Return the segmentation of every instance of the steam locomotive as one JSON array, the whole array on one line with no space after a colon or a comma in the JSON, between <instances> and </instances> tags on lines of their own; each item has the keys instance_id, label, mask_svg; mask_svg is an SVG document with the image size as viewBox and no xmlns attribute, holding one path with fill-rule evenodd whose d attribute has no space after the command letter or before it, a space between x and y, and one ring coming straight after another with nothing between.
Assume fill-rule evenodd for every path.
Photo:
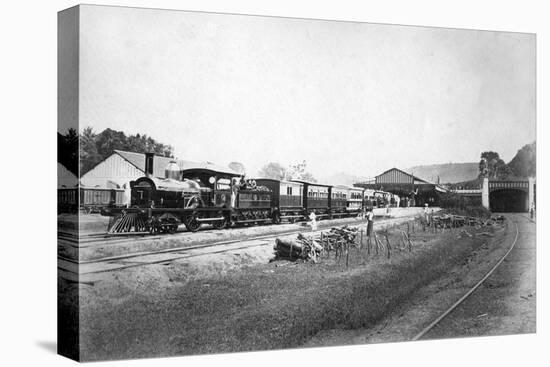
<instances>
[{"instance_id":1,"label":"steam locomotive","mask_svg":"<svg viewBox=\"0 0 550 367\"><path fill-rule=\"evenodd\" d=\"M318 218L336 218L356 216L366 207L375 205L371 200L375 198L367 195L367 190L358 187L334 186L297 180L246 179L229 169L208 166L187 168L182 171L174 160L165 168L165 178L153 177L153 154L146 154L145 170L147 175L130 182L131 196L129 207L111 206L102 210L102 214L112 218L109 233L133 232L150 233L175 232L180 224L184 224L188 231L196 232L204 224L208 224L217 229L252 224L280 223L284 221L293 222L303 220L313 211Z\"/></svg>"}]
</instances>

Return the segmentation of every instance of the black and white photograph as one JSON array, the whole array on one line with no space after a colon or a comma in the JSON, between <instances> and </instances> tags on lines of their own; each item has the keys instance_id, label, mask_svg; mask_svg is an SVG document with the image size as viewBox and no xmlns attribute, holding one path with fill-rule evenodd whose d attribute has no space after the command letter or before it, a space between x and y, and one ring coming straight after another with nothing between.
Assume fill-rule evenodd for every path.
<instances>
[{"instance_id":1,"label":"black and white photograph","mask_svg":"<svg viewBox=\"0 0 550 367\"><path fill-rule=\"evenodd\" d=\"M482 30L368 22L99 5L77 5L57 12L57 353L79 362L304 349L537 333L537 152L537 34L527 32Z\"/></svg>"},{"instance_id":2,"label":"black and white photograph","mask_svg":"<svg viewBox=\"0 0 550 367\"><path fill-rule=\"evenodd\" d=\"M83 361L316 347L430 339L532 333L536 332L535 232L536 224L536 51L535 34L468 30L91 5L81 5L59 12L58 240L59 353Z\"/></svg>"}]
</instances>

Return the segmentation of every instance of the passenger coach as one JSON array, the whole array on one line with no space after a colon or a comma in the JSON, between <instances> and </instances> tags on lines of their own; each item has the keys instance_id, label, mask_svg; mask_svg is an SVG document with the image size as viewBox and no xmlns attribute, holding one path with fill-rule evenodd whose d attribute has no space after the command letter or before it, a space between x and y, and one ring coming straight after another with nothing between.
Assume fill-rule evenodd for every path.
<instances>
[{"instance_id":1,"label":"passenger coach","mask_svg":"<svg viewBox=\"0 0 550 367\"><path fill-rule=\"evenodd\" d=\"M255 180L258 185L267 187L272 193L271 198L271 202L273 223L279 223L282 221L292 222L304 219L304 206L303 195L304 185L301 183L281 180L261 178Z\"/></svg>"},{"instance_id":2,"label":"passenger coach","mask_svg":"<svg viewBox=\"0 0 550 367\"><path fill-rule=\"evenodd\" d=\"M302 184L304 188L303 191L303 201L304 209L307 216L310 212L314 212L316 216L322 218L331 216L330 196L331 186L329 185L321 184L298 180L292 180L291 182Z\"/></svg>"}]
</instances>

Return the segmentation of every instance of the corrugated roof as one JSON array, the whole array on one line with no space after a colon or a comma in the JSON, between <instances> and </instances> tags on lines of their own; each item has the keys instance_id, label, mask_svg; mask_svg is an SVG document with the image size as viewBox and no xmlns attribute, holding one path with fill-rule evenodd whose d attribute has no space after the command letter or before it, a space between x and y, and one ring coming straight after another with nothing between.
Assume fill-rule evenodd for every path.
<instances>
[{"instance_id":1,"label":"corrugated roof","mask_svg":"<svg viewBox=\"0 0 550 367\"><path fill-rule=\"evenodd\" d=\"M413 174L406 172L400 169L394 167L376 176L377 177L383 176L384 175L394 170L402 173L413 178L415 180L426 183L431 184L435 184L428 181L413 175Z\"/></svg>"},{"instance_id":2,"label":"corrugated roof","mask_svg":"<svg viewBox=\"0 0 550 367\"><path fill-rule=\"evenodd\" d=\"M155 155L153 165L153 177L165 177L165 169L171 161L175 161L181 170L200 169L207 169L212 171L233 174L237 176L240 174L238 173L228 167L214 164L210 162L199 162L183 160L176 160L173 158L159 156ZM140 170L145 172L145 153L128 152L128 151L115 150L114 152L119 155Z\"/></svg>"}]
</instances>

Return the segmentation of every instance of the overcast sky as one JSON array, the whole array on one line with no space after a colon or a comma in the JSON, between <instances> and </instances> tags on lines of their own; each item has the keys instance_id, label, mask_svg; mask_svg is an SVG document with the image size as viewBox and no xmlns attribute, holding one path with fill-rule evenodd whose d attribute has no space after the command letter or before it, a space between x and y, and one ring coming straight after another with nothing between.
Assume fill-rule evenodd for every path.
<instances>
[{"instance_id":1,"label":"overcast sky","mask_svg":"<svg viewBox=\"0 0 550 367\"><path fill-rule=\"evenodd\" d=\"M164 143L173 145L178 159L207 160L223 165L236 160L247 166L247 173L254 175L261 166L270 161L286 164L306 160L310 169L318 178L342 172L364 176L373 176L392 167L406 168L423 164L478 161L482 150L495 150L508 162L523 144L535 141L535 37L531 34L508 33L265 17L244 16L110 7L82 6L80 18L80 128L91 126L97 133L108 127L128 134L145 133Z\"/></svg>"}]
</instances>

